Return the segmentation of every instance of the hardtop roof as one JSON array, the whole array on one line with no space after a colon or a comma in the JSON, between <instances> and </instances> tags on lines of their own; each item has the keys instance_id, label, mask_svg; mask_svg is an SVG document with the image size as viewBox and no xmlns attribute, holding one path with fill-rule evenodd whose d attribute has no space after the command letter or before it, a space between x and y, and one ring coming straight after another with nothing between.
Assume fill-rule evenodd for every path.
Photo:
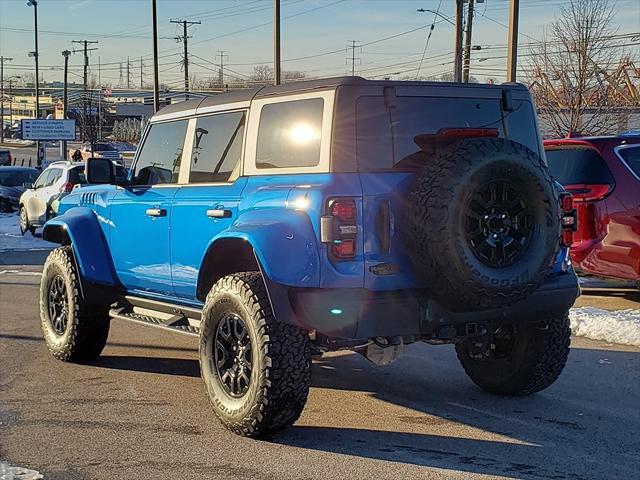
<instances>
[{"instance_id":1,"label":"hardtop roof","mask_svg":"<svg viewBox=\"0 0 640 480\"><path fill-rule=\"evenodd\" d=\"M332 89L342 86L413 86L427 86L441 88L481 88L502 89L506 88L522 90L527 90L524 85L517 83L505 83L497 85L474 83L465 83L417 81L379 80L369 80L356 76L342 76L320 79L299 81L281 84L276 86L272 85L236 90L231 92L212 95L169 105L158 111L156 115L163 115L188 111L200 108L221 105L238 102L248 102L254 99L277 95L283 95L321 89Z\"/></svg>"}]
</instances>

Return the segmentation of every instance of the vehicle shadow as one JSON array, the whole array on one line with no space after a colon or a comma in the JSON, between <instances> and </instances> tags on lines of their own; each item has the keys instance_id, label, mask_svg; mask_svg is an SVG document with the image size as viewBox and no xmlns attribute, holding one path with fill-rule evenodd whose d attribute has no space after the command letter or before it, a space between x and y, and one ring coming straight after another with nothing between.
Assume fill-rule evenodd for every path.
<instances>
[{"instance_id":1,"label":"vehicle shadow","mask_svg":"<svg viewBox=\"0 0 640 480\"><path fill-rule=\"evenodd\" d=\"M635 455L640 445L634 434L617 438L617 454L609 451L611 437L621 431L637 432L640 425L636 406L640 400L640 387L638 383L639 353L573 348L564 375L548 390L529 397L505 398L484 393L467 379L450 349L430 354L443 349L420 346L420 356L411 354L390 367L377 368L355 354L324 358L314 365L312 386L330 395L333 390L360 391L377 400L403 408L397 411L386 409L388 419L372 418L360 428L354 427L354 419L330 415L331 423L313 422L321 425L296 425L271 439L275 443L381 460L493 475L514 476L520 478L610 478L634 474L638 465ZM634 376L625 377L629 384L611 376L612 366L634 370ZM587 452L606 461L586 464L583 460ZM366 409L369 401L362 401L360 409Z\"/></svg>"},{"instance_id":2,"label":"vehicle shadow","mask_svg":"<svg viewBox=\"0 0 640 480\"><path fill-rule=\"evenodd\" d=\"M90 364L100 367L112 369L132 371L189 377L200 377L200 371L199 364L197 360L179 358L167 358L119 355L103 355Z\"/></svg>"},{"instance_id":3,"label":"vehicle shadow","mask_svg":"<svg viewBox=\"0 0 640 480\"><path fill-rule=\"evenodd\" d=\"M582 288L582 294L586 296L596 296L613 297L617 297L632 301L638 302L640 305L640 290L623 289L614 289L592 288Z\"/></svg>"}]
</instances>

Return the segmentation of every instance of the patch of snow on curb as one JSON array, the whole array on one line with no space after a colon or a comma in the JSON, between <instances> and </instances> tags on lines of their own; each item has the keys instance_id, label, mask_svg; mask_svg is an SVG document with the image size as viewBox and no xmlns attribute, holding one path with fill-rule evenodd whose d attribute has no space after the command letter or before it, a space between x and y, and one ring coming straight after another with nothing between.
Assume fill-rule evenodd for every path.
<instances>
[{"instance_id":1,"label":"patch of snow on curb","mask_svg":"<svg viewBox=\"0 0 640 480\"><path fill-rule=\"evenodd\" d=\"M34 237L28 232L24 235L20 234L19 219L17 213L6 214L0 212L0 252L5 251L26 251L49 250L58 246L53 243L47 242L38 237Z\"/></svg>"},{"instance_id":2,"label":"patch of snow on curb","mask_svg":"<svg viewBox=\"0 0 640 480\"><path fill-rule=\"evenodd\" d=\"M640 347L640 310L629 309L613 311L609 311L593 307L581 307L570 309L570 322L573 335L586 337L591 339L604 341L612 343L628 345Z\"/></svg>"}]
</instances>

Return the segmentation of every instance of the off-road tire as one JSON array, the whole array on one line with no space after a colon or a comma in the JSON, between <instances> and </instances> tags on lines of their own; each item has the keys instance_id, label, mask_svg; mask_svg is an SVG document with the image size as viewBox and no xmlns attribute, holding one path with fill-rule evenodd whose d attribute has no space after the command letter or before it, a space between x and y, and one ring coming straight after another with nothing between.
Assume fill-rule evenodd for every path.
<instances>
[{"instance_id":1,"label":"off-road tire","mask_svg":"<svg viewBox=\"0 0 640 480\"><path fill-rule=\"evenodd\" d=\"M505 358L478 360L470 357L467 347L462 343L456 344L456 353L465 371L472 381L485 391L498 395L511 396L520 396L529 395L545 389L555 382L565 367L570 349L570 322L567 312L544 321L534 322L523 325L512 354Z\"/></svg>"},{"instance_id":2,"label":"off-road tire","mask_svg":"<svg viewBox=\"0 0 640 480\"><path fill-rule=\"evenodd\" d=\"M36 229L35 227L30 225L28 219L26 208L22 204L19 208L19 225L22 236L28 231L35 237L35 233Z\"/></svg>"},{"instance_id":3,"label":"off-road tire","mask_svg":"<svg viewBox=\"0 0 640 480\"><path fill-rule=\"evenodd\" d=\"M80 275L77 269L72 248L66 246L54 249L49 255L44 265L40 288L40 311L41 325L45 341L49 351L55 358L67 362L85 362L93 360L99 356L107 341L110 325L109 306L89 304L82 299L80 285ZM63 334L57 334L50 319L49 306L49 296L51 283L57 277L63 277L68 308L66 326Z\"/></svg>"},{"instance_id":4,"label":"off-road tire","mask_svg":"<svg viewBox=\"0 0 640 480\"><path fill-rule=\"evenodd\" d=\"M540 156L522 145L501 139L487 138L474 138L460 141L446 148L427 162L408 194L405 215L399 227L406 251L416 274L430 290L433 297L444 306L457 311L482 310L507 306L527 297L542 285L554 262L561 238L561 212L558 200L558 193L545 163ZM522 198L530 215L527 223L531 232L527 243L511 265L488 265L478 257L467 235L468 224L473 195L480 189L497 181L505 182ZM516 214L505 221L505 231L509 232L509 221L520 222Z\"/></svg>"},{"instance_id":5,"label":"off-road tire","mask_svg":"<svg viewBox=\"0 0 640 480\"><path fill-rule=\"evenodd\" d=\"M299 418L307 399L311 375L311 352L307 332L294 326L276 322L263 280L259 272L242 272L223 277L212 288L207 297L203 311L200 332L199 353L201 374L213 412L227 429L241 436L256 437L273 432L292 424ZM228 314L237 315L244 323L251 342L252 369L248 389L243 396L234 398L225 391L214 358L214 343L219 322Z\"/></svg>"}]
</instances>

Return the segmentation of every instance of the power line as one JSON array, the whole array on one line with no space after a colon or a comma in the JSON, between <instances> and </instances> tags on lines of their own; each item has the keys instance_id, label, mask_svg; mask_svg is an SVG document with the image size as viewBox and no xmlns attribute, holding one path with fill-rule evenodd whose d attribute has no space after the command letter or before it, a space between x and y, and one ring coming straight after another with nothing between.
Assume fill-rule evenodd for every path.
<instances>
[{"instance_id":1,"label":"power line","mask_svg":"<svg viewBox=\"0 0 640 480\"><path fill-rule=\"evenodd\" d=\"M431 37L435 27L436 20L440 13L439 12L442 4L442 0L440 0L438 6L434 15L434 18L432 23L427 37L418 69L416 73L416 80L418 79L420 72L424 59L429 43Z\"/></svg>"}]
</instances>

